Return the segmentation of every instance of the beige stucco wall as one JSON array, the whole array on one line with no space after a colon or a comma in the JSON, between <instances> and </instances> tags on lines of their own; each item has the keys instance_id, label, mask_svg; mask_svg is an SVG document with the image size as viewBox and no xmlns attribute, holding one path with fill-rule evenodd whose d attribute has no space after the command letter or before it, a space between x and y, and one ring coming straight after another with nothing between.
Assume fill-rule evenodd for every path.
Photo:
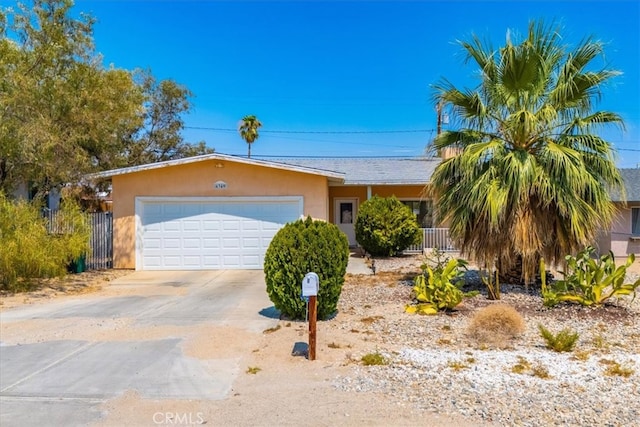
<instances>
[{"instance_id":1,"label":"beige stucco wall","mask_svg":"<svg viewBox=\"0 0 640 427\"><path fill-rule=\"evenodd\" d=\"M317 219L327 220L329 214L327 177L228 161L211 160L144 171L113 177L114 253L114 268L135 268L135 198L139 196L210 197L253 196L303 196L303 213ZM214 189L214 183L220 180L228 184L226 189ZM224 167L215 167L219 163Z\"/></svg>"},{"instance_id":2,"label":"beige stucco wall","mask_svg":"<svg viewBox=\"0 0 640 427\"><path fill-rule=\"evenodd\" d=\"M640 240L631 240L631 208L640 208L640 202L629 202L627 208L620 205L618 207L618 212L611 228L610 237L610 248L616 257L626 257L628 254L633 253L640 256Z\"/></svg>"}]
</instances>

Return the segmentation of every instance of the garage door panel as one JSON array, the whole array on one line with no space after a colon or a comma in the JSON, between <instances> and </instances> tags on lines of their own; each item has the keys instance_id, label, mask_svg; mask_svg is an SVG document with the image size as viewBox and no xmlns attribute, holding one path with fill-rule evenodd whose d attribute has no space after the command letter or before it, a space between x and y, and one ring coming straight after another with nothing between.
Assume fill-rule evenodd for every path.
<instances>
[{"instance_id":1,"label":"garage door panel","mask_svg":"<svg viewBox=\"0 0 640 427\"><path fill-rule=\"evenodd\" d=\"M264 254L276 232L286 223L299 218L301 206L300 199L263 198L263 200L227 201L201 201L173 199L169 201L143 201L141 205L140 222L142 229L141 237L138 242L141 265L141 269L187 269L192 270L226 268L262 268Z\"/></svg>"}]
</instances>

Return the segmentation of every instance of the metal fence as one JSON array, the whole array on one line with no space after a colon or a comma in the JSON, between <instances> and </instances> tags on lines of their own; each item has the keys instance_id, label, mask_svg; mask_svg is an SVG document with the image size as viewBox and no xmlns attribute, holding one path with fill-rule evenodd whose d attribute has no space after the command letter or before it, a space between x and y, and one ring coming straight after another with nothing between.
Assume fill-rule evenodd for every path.
<instances>
[{"instance_id":1,"label":"metal fence","mask_svg":"<svg viewBox=\"0 0 640 427\"><path fill-rule=\"evenodd\" d=\"M454 252L458 250L453 243L450 237L448 228L422 228L423 240L421 244L417 245L413 245L403 252L408 253L421 253L426 249L431 249L436 248L442 251L449 252Z\"/></svg>"},{"instance_id":2,"label":"metal fence","mask_svg":"<svg viewBox=\"0 0 640 427\"><path fill-rule=\"evenodd\" d=\"M86 218L91 228L90 243L91 250L84 260L85 270L97 270L113 268L113 217L112 212L96 212L94 213L85 213ZM57 211L48 209L43 211L43 216L47 221L48 231L53 234L60 234L68 231L69 225L61 222Z\"/></svg>"}]
</instances>

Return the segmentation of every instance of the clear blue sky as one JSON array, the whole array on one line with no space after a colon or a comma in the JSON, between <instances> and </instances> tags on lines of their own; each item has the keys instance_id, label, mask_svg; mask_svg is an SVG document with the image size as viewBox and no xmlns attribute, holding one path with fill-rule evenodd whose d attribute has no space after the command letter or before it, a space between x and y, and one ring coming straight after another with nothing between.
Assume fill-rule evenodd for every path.
<instances>
[{"instance_id":1,"label":"clear blue sky","mask_svg":"<svg viewBox=\"0 0 640 427\"><path fill-rule=\"evenodd\" d=\"M170 78L188 87L194 94L192 112L185 116L185 138L192 143L203 140L218 152L229 154L246 154L246 145L234 129L243 115L254 114L264 123L259 138L252 146L252 155L367 156L412 156L422 154L436 127L436 114L431 101L431 86L444 76L459 87L475 86L475 68L463 64L464 57L455 42L474 33L491 39L496 48L504 41L507 29L522 33L531 19L560 22L566 42L572 44L589 35L606 42L606 65L625 73L607 87L598 108L618 112L626 120L627 131L610 131L605 136L619 147L620 167L635 167L640 161L640 2L636 0L618 1L545 1L527 2L487 1L327 2L158 1L77 0L75 10L87 12L96 18L95 43L106 64L129 69L149 68L158 79ZM372 133L380 131L417 131L397 133ZM326 133L278 133L274 131Z\"/></svg>"}]
</instances>

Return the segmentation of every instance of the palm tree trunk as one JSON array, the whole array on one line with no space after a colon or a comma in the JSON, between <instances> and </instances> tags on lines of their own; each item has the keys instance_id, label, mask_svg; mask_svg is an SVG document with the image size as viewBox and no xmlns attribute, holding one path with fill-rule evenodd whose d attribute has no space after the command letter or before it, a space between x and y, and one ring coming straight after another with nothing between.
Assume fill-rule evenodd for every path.
<instances>
[{"instance_id":1,"label":"palm tree trunk","mask_svg":"<svg viewBox=\"0 0 640 427\"><path fill-rule=\"evenodd\" d=\"M252 157L251 156L251 143L248 143L248 158Z\"/></svg>"}]
</instances>

